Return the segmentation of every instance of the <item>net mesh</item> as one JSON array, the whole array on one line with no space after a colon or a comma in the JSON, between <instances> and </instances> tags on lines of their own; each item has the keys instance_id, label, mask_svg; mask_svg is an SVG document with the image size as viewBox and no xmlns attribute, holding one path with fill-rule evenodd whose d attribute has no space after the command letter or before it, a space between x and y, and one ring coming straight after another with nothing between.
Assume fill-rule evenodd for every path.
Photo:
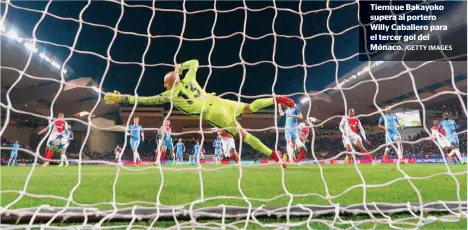
<instances>
[{"instance_id":1,"label":"net mesh","mask_svg":"<svg viewBox=\"0 0 468 230\"><path fill-rule=\"evenodd\" d=\"M56 226L53 222L76 221L74 225L81 228L153 228L158 221L165 220L173 221L171 228L189 228L193 227L219 229L232 228L249 228L250 224L273 228L308 227L313 223L323 224L330 228L340 228L347 225L357 229L364 224L384 223L396 229L403 225L410 228L417 228L434 221L454 222L466 217L466 196L457 177L467 172L453 172L444 157L446 172L437 173L424 177L409 176L398 163L397 167L402 176L382 184L368 184L356 162L354 166L362 182L352 186L340 193L333 195L321 164L316 164L320 172L320 178L325 188L325 194L292 194L288 189L285 170L281 169L281 185L284 192L280 196L269 199L250 198L246 195L242 186L244 171L247 167L259 167L240 164L233 166L239 168L238 187L241 197L221 196L205 198L203 174L223 169L204 169L200 164L197 168L200 188L200 198L191 202L176 207L163 204L161 200L166 170L158 166L161 184L155 196L155 202L139 201L119 203L116 198L118 180L124 170L143 172L147 169L137 169L118 167L112 184L112 201L98 204L86 204L75 201L74 194L81 184L83 163L94 162L108 163L104 161L86 161L81 157L85 147L82 144L78 160L77 182L67 196L44 195L28 192L28 185L37 167L32 167L27 176L23 188L18 190L2 190L1 194L15 193L19 195L16 199L0 208L2 219L10 222L1 224L2 229L15 229L36 227L43 228L69 228L69 226ZM98 85L101 90L105 79L109 78L108 73L111 64L134 65L142 66L134 92L135 96L147 68L159 66L175 66L179 52L184 41L212 40L212 44L208 57L208 65L200 68L208 68L210 72L202 88L206 89L213 69L233 68L240 65L243 69L242 82L236 95L239 101L247 96L241 95L246 78L246 67L267 63L275 67L275 76L271 91L274 96L279 69L302 68L304 72L303 93L311 97L326 91L311 94L306 90L307 69L331 62L335 64L335 81L339 85L339 70L340 62L355 58L358 53L345 58L338 58L335 54L335 36L342 35L351 30L365 25L361 24L354 25L343 31L337 32L332 30L329 21L332 15L346 7L355 6L359 9L360 1L344 3L336 7L330 7L330 1L326 2L326 8L304 12L301 9L302 0L298 2L298 11L277 7L275 0L271 6L257 9L249 8L245 0L242 7L224 10L217 9L216 0L212 9L193 11L186 11L186 1L182 1L182 10L157 8L153 0L152 6L129 4L122 1L109 1L121 7L120 14L114 27L83 21L83 16L93 2L89 1L80 11L78 18L69 18L58 16L48 11L53 1L49 1L43 11L19 6L9 1L2 1L4 7L3 22L11 9L40 13L41 17L34 27L30 41L33 47L38 43L65 48L71 51L63 65L64 67L74 54L92 55L106 61L105 71ZM418 198L418 203L395 204L370 202L366 199L367 189L387 186L403 180L410 184ZM441 201L430 203L424 203L420 192L414 181L430 179L442 175L449 175L456 184L456 196L453 201ZM46 17L78 23L79 28L71 46L38 39L35 32ZM26 74L33 56L31 52L23 69L18 69L4 66L0 68L19 72L18 78L6 93L7 104L0 104L6 111L6 121L3 125L0 134L5 133L11 113L27 114L52 121L52 116L46 117L17 109L10 99L11 90L24 78L57 81L61 85L50 106L50 114L55 114L53 108L62 90L67 84L62 70L60 80L39 77ZM140 62L125 62L112 59L111 50L118 35L131 35L148 39ZM113 35L104 55L93 52L75 49L84 25L111 29ZM376 100L381 81L397 78L405 73L409 74L416 99L410 102L417 102L425 109L423 102L445 94L452 94L457 96L466 114L466 107L462 97L467 95L456 87L452 62L450 62L453 92L442 92L425 99L420 98L413 75L414 71L432 62L428 61L412 68L401 62L406 69L398 75L376 79L370 70L371 81L377 88L373 101L376 108L380 108ZM216 44L216 39L228 39L239 34L243 36L239 56L240 62L222 66L212 65L212 54ZM153 38L175 38L180 41L172 63L145 63ZM275 61L278 38L294 38L302 40L302 62L288 66L279 65ZM270 36L274 39L272 61L263 61L251 63L244 60L243 51L246 39L258 40ZM154 35L150 31L155 16L159 11L183 14L183 25L180 35ZM184 37L188 15L200 14L208 11L215 12L210 37L196 39ZM152 12L146 33L137 33L118 29L126 10L130 8L146 8ZM321 36L330 36L332 59L321 63L310 65L306 63L306 42ZM272 33L257 37L249 36L246 32L248 21L247 13L263 11L270 9L274 10ZM218 15L237 11L244 11L243 30L229 35L221 36L215 34ZM278 13L284 11L300 16L300 36L278 34L275 30L275 23ZM306 37L303 32L304 15L327 12L327 32ZM35 208L14 208L17 203L26 197L61 200L65 202L64 207L51 207L45 204ZM357 188L362 188L363 199L361 204L351 205L341 205L332 201ZM246 202L246 207L223 205L207 208L196 208L197 205L209 201L226 199L239 200ZM71 118L66 119L85 124L88 128L83 143L89 141L91 128L104 129L93 124L92 117L102 98L100 93L99 98L87 117L86 122ZM316 196L328 201L330 205L292 205L295 198ZM284 196L290 200L286 207L254 207L253 201L268 202ZM22 150L34 156L34 165L40 159L44 160L37 148L36 151ZM345 215L367 214L368 218L357 220L348 220ZM108 227L102 224L112 220L124 220L125 224ZM334 116L312 127L312 140L316 139L314 129L339 116ZM344 98L345 108L348 108L345 91L358 86L347 88L337 87ZM261 220L273 216L282 217L285 221L274 222ZM95 207L103 204L112 205L112 210L101 210ZM426 216L427 212L443 212L448 214L437 216ZM314 140L310 147L315 162L319 161L314 152ZM392 214L409 213L409 217L397 218ZM140 220L150 220L149 226L138 225ZM279 128L276 124L276 146L278 146ZM307 118L311 113L311 103L309 99ZM292 216L304 218L299 221L291 221ZM135 103L129 117L133 116L137 107ZM171 108L164 119L167 119L172 112L173 107L171 101ZM342 153L327 160L338 159ZM129 204L133 208L118 208ZM203 129L201 118L198 128ZM219 221L202 221L215 218ZM415 144L425 139L407 143ZM176 171L183 171L186 169L169 169ZM328 214L330 218L318 218ZM393 106L398 106L408 102L402 102ZM226 218L235 219L227 223ZM241 142L239 152L243 153ZM275 125L278 119L275 112ZM128 119L125 126L131 125ZM124 150L128 144L125 139ZM39 146L47 139L43 138ZM381 150L381 146L372 152ZM431 132L425 127L426 133ZM1 35L7 35L4 30Z\"/></svg>"}]
</instances>

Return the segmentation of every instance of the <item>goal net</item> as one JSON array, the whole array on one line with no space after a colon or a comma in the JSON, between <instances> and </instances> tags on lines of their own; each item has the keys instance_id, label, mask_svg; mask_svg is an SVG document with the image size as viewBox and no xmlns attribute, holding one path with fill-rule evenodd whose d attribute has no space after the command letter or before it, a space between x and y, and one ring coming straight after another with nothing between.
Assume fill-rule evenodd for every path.
<instances>
[{"instance_id":1,"label":"goal net","mask_svg":"<svg viewBox=\"0 0 468 230\"><path fill-rule=\"evenodd\" d=\"M2 166L1 170L0 229L16 229L125 228L130 229L183 228L212 229L367 228L465 228L467 221L467 167L455 164L431 134L432 119L442 120L442 112L446 112L458 125L460 163L466 160L466 50L451 56L441 50L436 58L406 61L405 52L386 53L385 60L377 60L376 52L368 50L365 41L362 49L357 43L361 29L370 26L361 18L366 1L213 1L86 1L68 2L60 1L28 2L1 0L2 79L1 106ZM301 163L275 162L257 151L238 136L235 143L241 161L235 164L207 165L216 162L214 155L205 155L203 161L195 166L151 164L152 155L139 150L145 166L131 167L120 162L132 162L131 139L114 133L127 133L135 115L142 120L161 116L161 122L171 119L172 125L184 123L172 100L168 106L141 112L139 105L120 107L105 105L104 94L114 90L141 97L161 94L165 74L190 58L200 60L196 80L207 93L214 92L221 98L248 104L256 99L285 95L294 99L305 121L309 136L304 140L307 153ZM37 167L47 159L43 154L48 135L37 137L37 129L20 129L11 124L39 120L42 128L52 123L63 110L67 122L84 128L76 134L76 156L70 157L71 167ZM253 136L273 150L286 150L284 122L275 103L260 115L240 116L237 121ZM364 152L353 145L350 152L345 151L338 126L350 107L354 107L372 145L365 144L377 166L371 165ZM408 118L401 136L402 146L385 143L385 135L377 130L379 118L385 115L385 104ZM200 146L211 146L204 136L212 135L212 125L198 118L193 132L182 124L172 132L183 139L201 135ZM25 167L6 167L15 140L27 135L38 139L34 149L21 142L18 159L27 157ZM108 142L121 143L124 154L115 156L112 149L93 151L89 146L101 146ZM122 119L122 125L110 124L98 119L100 115L119 113L126 116L114 116L114 120ZM447 19L446 24L466 28L466 2L453 9L464 9L465 21ZM458 34L433 33L437 45ZM157 131L163 125L149 122L143 127L146 133ZM142 141L139 149L149 146L156 147L152 141ZM71 89L88 89L83 96ZM59 164L58 154L50 161ZM383 157L388 147L391 155ZM48 91L50 84L59 86ZM404 152L399 162L398 151ZM414 125L417 129L405 128Z\"/></svg>"}]
</instances>

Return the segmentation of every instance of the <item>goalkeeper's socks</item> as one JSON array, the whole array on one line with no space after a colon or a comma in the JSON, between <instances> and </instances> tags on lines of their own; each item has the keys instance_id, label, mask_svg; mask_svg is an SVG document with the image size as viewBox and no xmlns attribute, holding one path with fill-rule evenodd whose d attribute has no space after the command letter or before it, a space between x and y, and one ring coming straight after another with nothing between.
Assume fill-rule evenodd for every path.
<instances>
[{"instance_id":1,"label":"goalkeeper's socks","mask_svg":"<svg viewBox=\"0 0 468 230\"><path fill-rule=\"evenodd\" d=\"M269 156L272 154L272 150L266 146L256 137L248 133L244 139L244 142L248 144L253 148L258 151L268 156Z\"/></svg>"},{"instance_id":2,"label":"goalkeeper's socks","mask_svg":"<svg viewBox=\"0 0 468 230\"><path fill-rule=\"evenodd\" d=\"M254 101L250 104L250 110L253 112L255 112L261 109L265 108L274 104L274 99L272 98L268 98L264 99L258 99Z\"/></svg>"}]
</instances>

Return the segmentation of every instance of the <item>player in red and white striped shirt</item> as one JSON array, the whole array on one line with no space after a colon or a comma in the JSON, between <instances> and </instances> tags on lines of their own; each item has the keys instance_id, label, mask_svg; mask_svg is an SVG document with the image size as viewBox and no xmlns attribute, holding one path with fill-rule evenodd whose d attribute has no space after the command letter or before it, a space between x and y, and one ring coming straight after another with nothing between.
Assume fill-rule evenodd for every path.
<instances>
[{"instance_id":1,"label":"player in red and white striped shirt","mask_svg":"<svg viewBox=\"0 0 468 230\"><path fill-rule=\"evenodd\" d=\"M297 163L301 161L305 156L307 152L307 148L305 146L306 141L307 143L307 139L309 132L309 128L311 127L306 127L306 124L304 123L300 123L298 126L298 128L299 140L296 140L301 142L301 145L298 145L304 147L298 150L300 150L300 151L298 156L295 161L295 163ZM310 122L308 121L307 122L310 126Z\"/></svg>"},{"instance_id":2,"label":"player in red and white striped shirt","mask_svg":"<svg viewBox=\"0 0 468 230\"><path fill-rule=\"evenodd\" d=\"M227 158L233 158L233 159L237 164L239 160L239 158L238 153L237 153L235 145L235 142L232 136L228 133L222 130L218 130L214 128L212 130L216 131L221 140L223 148L223 153L226 159Z\"/></svg>"},{"instance_id":3,"label":"player in red and white striped shirt","mask_svg":"<svg viewBox=\"0 0 468 230\"><path fill-rule=\"evenodd\" d=\"M45 132L52 126L52 130L47 142L47 146L45 151L45 155L46 161L41 167L45 167L49 165L49 161L55 151L60 152L63 150L59 149L52 149L54 148L50 144L53 140L57 139L58 136L63 135L67 136L68 134L68 125L66 121L64 119L64 115L63 113L59 113L57 119L53 121L50 125L41 130L38 134L40 135Z\"/></svg>"},{"instance_id":4,"label":"player in red and white striped shirt","mask_svg":"<svg viewBox=\"0 0 468 230\"><path fill-rule=\"evenodd\" d=\"M373 163L372 159L368 151L364 147L362 143L362 138L365 142L370 143L366 138L365 132L358 118L355 117L355 112L353 108L348 109L348 116L343 117L339 127L343 135L343 143L345 148L348 153L352 153L352 145L355 145L361 152L365 154L365 156L369 162L369 163ZM358 127L362 137L357 133Z\"/></svg>"},{"instance_id":5,"label":"player in red and white striped shirt","mask_svg":"<svg viewBox=\"0 0 468 230\"><path fill-rule=\"evenodd\" d=\"M121 162L122 150L120 146L118 145L116 145L116 147L114 151L115 155L115 159L114 163L116 164L118 163L120 164Z\"/></svg>"},{"instance_id":6,"label":"player in red and white striped shirt","mask_svg":"<svg viewBox=\"0 0 468 230\"><path fill-rule=\"evenodd\" d=\"M440 146L447 154L448 155L451 162L455 162L455 161L452 156L449 155L452 145L448 139L447 140L446 134L444 129L440 129L439 123L438 120L433 119L433 126L431 129L431 133L434 138L435 138L437 142Z\"/></svg>"}]
</instances>

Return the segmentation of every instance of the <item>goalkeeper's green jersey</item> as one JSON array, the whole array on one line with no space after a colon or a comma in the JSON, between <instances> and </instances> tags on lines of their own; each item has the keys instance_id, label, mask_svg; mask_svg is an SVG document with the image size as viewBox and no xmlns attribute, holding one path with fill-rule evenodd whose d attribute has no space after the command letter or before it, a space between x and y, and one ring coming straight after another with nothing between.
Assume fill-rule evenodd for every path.
<instances>
[{"instance_id":1,"label":"goalkeeper's green jersey","mask_svg":"<svg viewBox=\"0 0 468 230\"><path fill-rule=\"evenodd\" d=\"M166 91L159 95L147 97L137 97L131 96L127 99L129 104L133 104L137 102L138 105L157 105L170 102L172 97L173 106L188 115L200 115L203 109L211 103L214 94L207 94L200 86L196 80L196 74L198 67L198 60L191 60L182 64L182 68L189 68L189 69L183 80L182 80L171 89ZM206 104L204 103L206 98Z\"/></svg>"}]
</instances>

